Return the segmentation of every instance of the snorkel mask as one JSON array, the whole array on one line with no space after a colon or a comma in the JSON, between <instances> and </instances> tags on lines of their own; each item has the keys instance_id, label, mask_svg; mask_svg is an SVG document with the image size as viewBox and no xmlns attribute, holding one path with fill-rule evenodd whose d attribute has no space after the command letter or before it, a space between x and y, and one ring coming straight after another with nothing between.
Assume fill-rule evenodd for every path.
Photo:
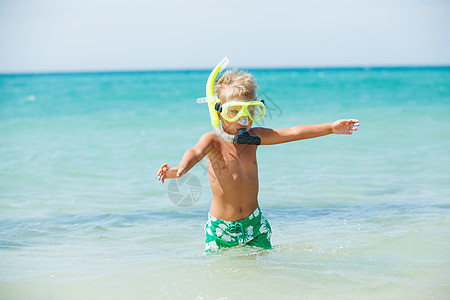
<instances>
[{"instance_id":1,"label":"snorkel mask","mask_svg":"<svg viewBox=\"0 0 450 300\"><path fill-rule=\"evenodd\" d=\"M248 118L253 121L259 120L264 116L265 108L263 101L247 101L231 100L223 104L221 104L219 99L214 95L214 86L215 80L218 74L225 69L229 62L229 60L226 56L212 71L209 76L206 86L206 97L197 99L197 103L202 103L207 102L213 128L215 133L222 139L229 142L241 144L261 145L261 138L257 136L251 136L245 128L238 129L238 135L231 135L223 131L222 127L220 125L219 112L223 119L230 122L237 122L244 126L248 125Z\"/></svg>"},{"instance_id":2,"label":"snorkel mask","mask_svg":"<svg viewBox=\"0 0 450 300\"><path fill-rule=\"evenodd\" d=\"M265 113L265 109L264 102L260 101L243 101L231 100L222 105L216 101L215 108L221 115L226 121L233 122L239 121L240 118L249 118L253 121L257 121L263 118Z\"/></svg>"}]
</instances>

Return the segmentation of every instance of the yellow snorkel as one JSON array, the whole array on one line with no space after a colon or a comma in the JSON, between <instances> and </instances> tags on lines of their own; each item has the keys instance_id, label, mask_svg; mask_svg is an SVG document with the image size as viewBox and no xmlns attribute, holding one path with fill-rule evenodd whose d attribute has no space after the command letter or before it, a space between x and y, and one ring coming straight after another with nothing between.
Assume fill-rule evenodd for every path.
<instances>
[{"instance_id":1,"label":"yellow snorkel","mask_svg":"<svg viewBox=\"0 0 450 300\"><path fill-rule=\"evenodd\" d=\"M212 126L216 132L216 128L221 128L219 129L223 131L220 126L220 121L218 113L215 109L215 104L218 99L214 94L214 88L215 80L218 74L226 68L229 62L228 56L221 60L210 74L207 81L206 88L206 96L208 100L208 107L210 115ZM221 136L218 134L219 138ZM224 140L231 141L226 139ZM225 132L222 133L226 134Z\"/></svg>"},{"instance_id":2,"label":"yellow snorkel","mask_svg":"<svg viewBox=\"0 0 450 300\"><path fill-rule=\"evenodd\" d=\"M216 109L216 103L220 103L220 100L215 96L214 91L214 86L216 78L219 73L225 69L229 62L228 56L221 60L212 71L209 76L206 86L206 97L197 99L197 102L200 103L207 102L211 120L211 123L215 133L222 139L229 142L241 144L246 144L261 145L261 139L257 136L251 136L246 129L239 129L239 135L231 135L223 131L220 122L219 115Z\"/></svg>"}]
</instances>

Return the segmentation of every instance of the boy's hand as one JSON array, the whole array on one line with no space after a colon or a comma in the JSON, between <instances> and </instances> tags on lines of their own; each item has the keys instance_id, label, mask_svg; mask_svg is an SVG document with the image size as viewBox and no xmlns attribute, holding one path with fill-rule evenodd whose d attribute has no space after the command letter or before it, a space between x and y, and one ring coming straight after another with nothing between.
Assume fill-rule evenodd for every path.
<instances>
[{"instance_id":1,"label":"boy's hand","mask_svg":"<svg viewBox=\"0 0 450 300\"><path fill-rule=\"evenodd\" d=\"M181 177L181 174L183 170L183 168L177 167L172 167L168 164L166 163L162 165L157 173L158 179L162 181L163 184L165 179L177 178Z\"/></svg>"},{"instance_id":2,"label":"boy's hand","mask_svg":"<svg viewBox=\"0 0 450 300\"><path fill-rule=\"evenodd\" d=\"M342 119L336 121L332 123L332 129L334 134L346 134L351 135L354 131L358 130L359 125L359 120L353 119Z\"/></svg>"}]
</instances>

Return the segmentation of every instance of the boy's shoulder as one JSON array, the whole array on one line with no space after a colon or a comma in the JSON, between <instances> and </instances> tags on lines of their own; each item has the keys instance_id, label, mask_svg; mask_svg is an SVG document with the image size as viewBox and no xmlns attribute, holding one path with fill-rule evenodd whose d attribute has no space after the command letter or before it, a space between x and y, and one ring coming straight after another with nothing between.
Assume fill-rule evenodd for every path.
<instances>
[{"instance_id":1,"label":"boy's shoulder","mask_svg":"<svg viewBox=\"0 0 450 300\"><path fill-rule=\"evenodd\" d=\"M209 153L213 149L218 147L218 143L220 143L218 136L213 132L207 132L200 137L198 142L196 146L194 147L196 148L200 151L205 153Z\"/></svg>"},{"instance_id":2,"label":"boy's shoulder","mask_svg":"<svg viewBox=\"0 0 450 300\"><path fill-rule=\"evenodd\" d=\"M218 137L215 132L211 131L212 132L208 132L204 134L200 137L200 141L203 140L209 142L213 142L219 139L218 138Z\"/></svg>"},{"instance_id":3,"label":"boy's shoulder","mask_svg":"<svg viewBox=\"0 0 450 300\"><path fill-rule=\"evenodd\" d=\"M272 131L273 131L273 129L264 127L252 127L249 131L250 134L262 137L268 133Z\"/></svg>"},{"instance_id":4,"label":"boy's shoulder","mask_svg":"<svg viewBox=\"0 0 450 300\"><path fill-rule=\"evenodd\" d=\"M217 136L215 132L211 131L204 134L200 137L198 142L199 144L203 144L204 146L209 145L214 145L220 142L220 138Z\"/></svg>"}]
</instances>

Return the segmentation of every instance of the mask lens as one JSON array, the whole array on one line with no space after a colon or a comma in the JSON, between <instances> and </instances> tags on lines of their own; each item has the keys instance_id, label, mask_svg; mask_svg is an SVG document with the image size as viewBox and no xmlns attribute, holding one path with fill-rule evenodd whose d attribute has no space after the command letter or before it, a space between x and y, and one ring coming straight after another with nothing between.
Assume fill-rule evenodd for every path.
<instances>
[{"instance_id":1,"label":"mask lens","mask_svg":"<svg viewBox=\"0 0 450 300\"><path fill-rule=\"evenodd\" d=\"M235 118L239 113L242 109L242 106L236 105L234 106L229 106L226 113L227 113L227 117L231 119Z\"/></svg>"},{"instance_id":2,"label":"mask lens","mask_svg":"<svg viewBox=\"0 0 450 300\"><path fill-rule=\"evenodd\" d=\"M248 111L250 115L251 119L256 119L261 117L262 115L262 107L259 105L251 105L248 107Z\"/></svg>"}]
</instances>

